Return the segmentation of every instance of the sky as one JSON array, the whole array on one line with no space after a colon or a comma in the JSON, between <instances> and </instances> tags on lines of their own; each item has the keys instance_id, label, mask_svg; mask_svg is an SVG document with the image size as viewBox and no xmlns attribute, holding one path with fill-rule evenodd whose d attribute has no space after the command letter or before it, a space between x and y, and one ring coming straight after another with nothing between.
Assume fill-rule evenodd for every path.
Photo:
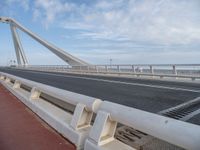
<instances>
[{"instance_id":1,"label":"sky","mask_svg":"<svg viewBox=\"0 0 200 150\"><path fill-rule=\"evenodd\" d=\"M33 32L67 52L92 64L108 64L112 58L112 64L145 64L188 63L199 63L200 51L200 0L0 0L0 16L12 17ZM18 32L20 36L24 50L27 56L29 63L33 65L63 65L65 63L47 49L32 39L27 35L19 30ZM0 24L0 65L7 65L12 60L16 60L14 48L9 26L8 24Z\"/></svg>"}]
</instances>

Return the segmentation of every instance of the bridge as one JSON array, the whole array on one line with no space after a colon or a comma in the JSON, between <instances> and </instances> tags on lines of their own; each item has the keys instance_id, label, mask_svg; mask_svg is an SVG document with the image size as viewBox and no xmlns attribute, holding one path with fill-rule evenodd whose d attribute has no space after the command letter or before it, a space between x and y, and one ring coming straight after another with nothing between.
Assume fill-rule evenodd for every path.
<instances>
[{"instance_id":1,"label":"bridge","mask_svg":"<svg viewBox=\"0 0 200 150\"><path fill-rule=\"evenodd\" d=\"M14 19L5 17L0 17L0 22L9 24L11 31L17 59L17 66L0 66L0 95L2 111L0 117L1 120L5 120L0 127L1 132L4 128L9 125L9 130L5 130L4 134L0 136L5 146L0 149L14 149L15 145L19 145L18 149L70 149L101 150L110 150L160 149L190 149L199 150L200 128L200 64L158 64L96 65L90 64L72 55L48 42L24 27ZM63 66L34 66L29 64L22 46L17 30L21 30L48 49L68 64ZM11 110L19 111L21 115L27 117L19 117ZM11 138L14 142L7 142L6 138ZM15 137L12 132L16 132L19 138ZM48 139L43 143L37 142L44 139ZM38 129L31 133L28 129ZM15 122L21 122L22 126L18 123L13 127ZM4 118L11 116L10 121ZM30 139L26 142L19 139ZM29 137L25 134L29 132Z\"/></svg>"}]
</instances>

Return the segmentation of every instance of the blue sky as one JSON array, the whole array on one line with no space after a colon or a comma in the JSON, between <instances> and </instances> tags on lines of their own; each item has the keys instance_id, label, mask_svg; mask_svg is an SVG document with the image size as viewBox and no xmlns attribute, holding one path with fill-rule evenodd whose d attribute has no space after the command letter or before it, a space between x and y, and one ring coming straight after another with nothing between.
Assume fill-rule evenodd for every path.
<instances>
[{"instance_id":1,"label":"blue sky","mask_svg":"<svg viewBox=\"0 0 200 150\"><path fill-rule=\"evenodd\" d=\"M26 27L57 46L74 55L94 64L108 64L111 57L114 64L170 63L199 63L200 51L200 0L109 0L5 0L0 2L0 16L8 16L14 18ZM25 34L19 31L23 46L28 58L30 64L66 64L45 48L33 40ZM5 65L12 59L16 59L9 26L5 24L0 24L0 65Z\"/></svg>"}]
</instances>

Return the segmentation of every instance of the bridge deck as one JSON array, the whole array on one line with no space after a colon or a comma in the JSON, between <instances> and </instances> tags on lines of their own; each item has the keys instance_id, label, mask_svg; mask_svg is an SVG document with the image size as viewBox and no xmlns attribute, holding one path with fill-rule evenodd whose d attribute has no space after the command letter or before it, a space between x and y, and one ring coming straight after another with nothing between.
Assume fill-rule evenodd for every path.
<instances>
[{"instance_id":1,"label":"bridge deck","mask_svg":"<svg viewBox=\"0 0 200 150\"><path fill-rule=\"evenodd\" d=\"M75 150L75 146L69 142L51 128L44 122L35 115L22 103L7 90L0 84L0 140L0 149L3 150L15 150L46 150L44 149L52 150L56 149L57 150Z\"/></svg>"}]
</instances>

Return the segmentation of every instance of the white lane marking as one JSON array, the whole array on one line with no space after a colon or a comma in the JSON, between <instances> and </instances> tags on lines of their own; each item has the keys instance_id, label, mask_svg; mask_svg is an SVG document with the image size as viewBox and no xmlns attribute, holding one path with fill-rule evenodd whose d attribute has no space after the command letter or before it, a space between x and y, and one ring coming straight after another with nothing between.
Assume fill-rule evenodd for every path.
<instances>
[{"instance_id":1,"label":"white lane marking","mask_svg":"<svg viewBox=\"0 0 200 150\"><path fill-rule=\"evenodd\" d=\"M68 75L64 75L53 73L41 72L37 71L39 72L29 70L23 71L25 70L21 70L19 71L30 72L40 74L47 74L57 76L68 78L75 78L89 80L104 82L114 83L119 84L131 85L138 86L148 87L162 89L167 89L171 90L184 91L191 92L200 93L200 90L194 90L182 88L174 87L161 86L157 85L144 84L138 83L132 83L120 81L109 80L103 79L92 78L86 77L74 76Z\"/></svg>"}]
</instances>

